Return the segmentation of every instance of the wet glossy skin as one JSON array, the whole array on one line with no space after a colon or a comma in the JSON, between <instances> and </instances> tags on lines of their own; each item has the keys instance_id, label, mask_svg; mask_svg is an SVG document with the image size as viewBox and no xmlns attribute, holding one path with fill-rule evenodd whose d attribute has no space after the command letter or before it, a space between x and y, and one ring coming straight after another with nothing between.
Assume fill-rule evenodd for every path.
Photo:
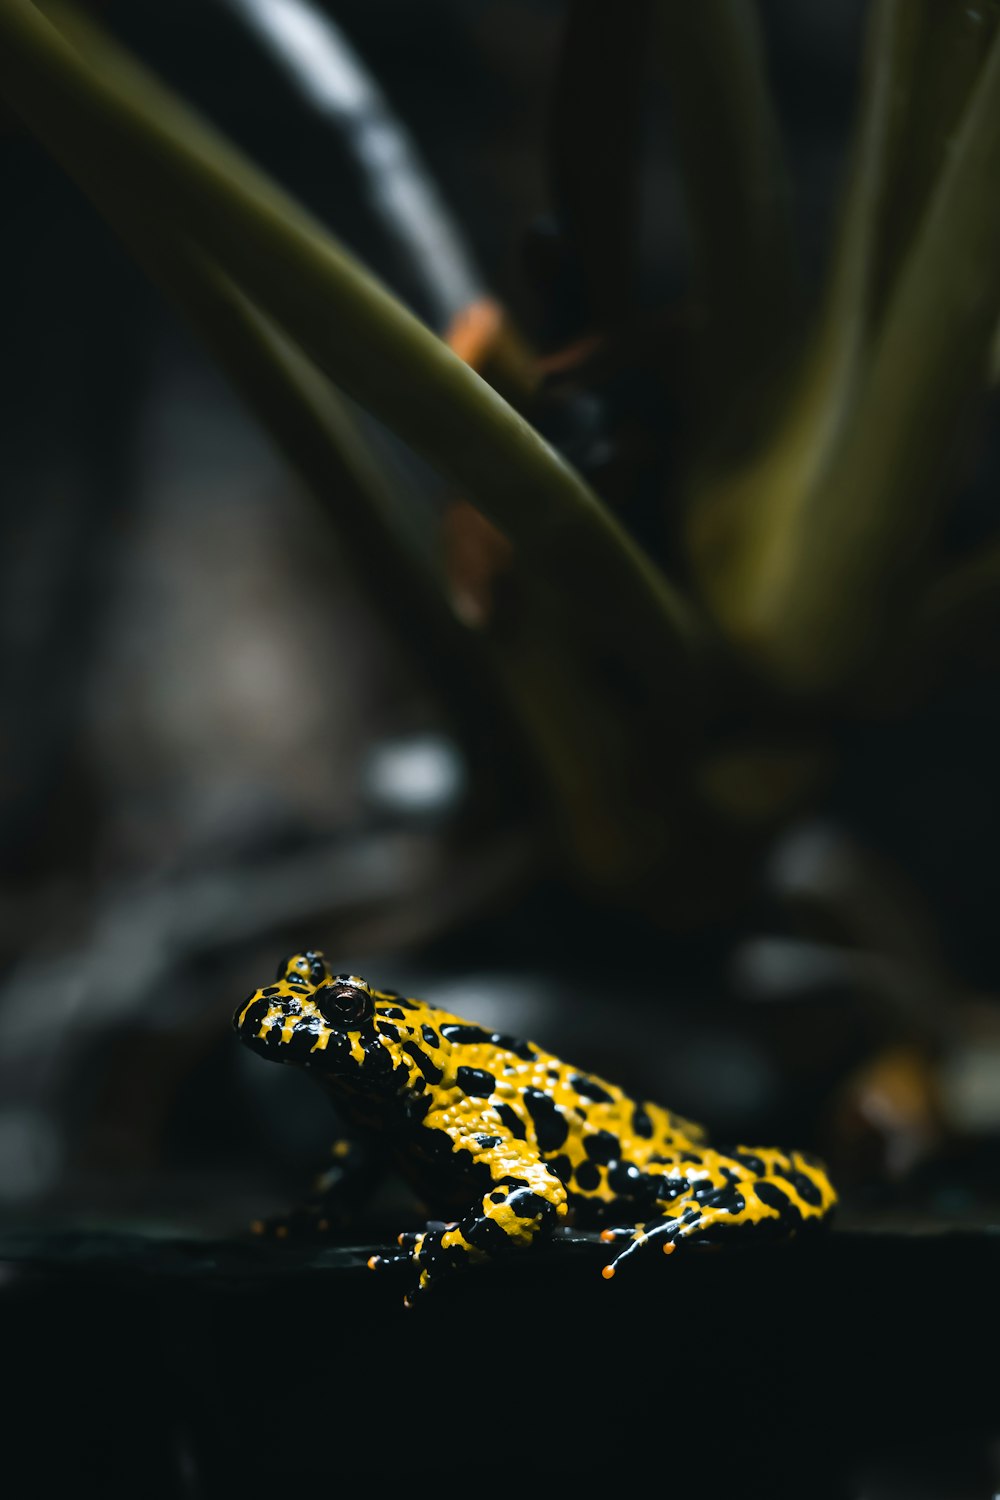
<instances>
[{"instance_id":1,"label":"wet glossy skin","mask_svg":"<svg viewBox=\"0 0 1000 1500\"><path fill-rule=\"evenodd\" d=\"M602 1238L619 1248L602 1272L609 1279L634 1255L655 1249L669 1255L682 1244L787 1237L828 1219L837 1197L820 1162L799 1152L755 1147L713 1148L704 1128L582 1071L529 1042L487 1030L428 1004L375 989L358 976L332 975L321 953L297 954L281 965L277 982L255 992L236 1012L233 1023L243 1041L266 1057L305 1068L328 1090L357 1133L360 1144L337 1143L333 1165L300 1218L324 1229L368 1191L377 1172L389 1165L400 1170L431 1209L453 1220L400 1236L397 1255L372 1258L373 1267L406 1260L413 1266L413 1291L423 1291L449 1272L544 1239L558 1223L602 1228Z\"/></svg>"}]
</instances>

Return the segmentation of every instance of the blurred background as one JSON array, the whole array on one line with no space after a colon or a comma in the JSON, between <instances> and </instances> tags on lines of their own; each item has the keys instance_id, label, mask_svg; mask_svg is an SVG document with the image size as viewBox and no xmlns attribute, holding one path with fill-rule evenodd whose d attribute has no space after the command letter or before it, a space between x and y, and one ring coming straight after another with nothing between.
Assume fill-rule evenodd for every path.
<instances>
[{"instance_id":1,"label":"blurred background","mask_svg":"<svg viewBox=\"0 0 1000 1500\"><path fill-rule=\"evenodd\" d=\"M11 113L3 119L2 589L4 709L0 786L0 1213L8 1226L126 1226L227 1234L296 1200L323 1158L332 1129L326 1102L290 1070L267 1068L232 1039L231 1011L291 950L320 946L337 966L523 1035L711 1125L718 1139L793 1141L825 1152L844 1191L844 1224L926 1226L994 1224L1000 1139L1000 967L995 936L1000 700L990 624L918 694L867 694L825 713L822 744L803 786L772 818L773 758L713 763L735 812L733 845L714 839L696 884L717 899L647 904L641 854L632 888L581 878L516 734L472 676L446 681L432 644L385 611L387 580L350 551L170 303L152 286L83 196ZM560 234L558 152L552 120L567 9L561 0L330 0L302 12L336 27L304 52L250 0L109 0L92 8L106 27L288 189L438 332L452 334L464 306L490 295L548 361L549 393L535 420L605 495L623 487L614 456L630 443L622 513L635 534L686 573L654 515L682 483L676 458L689 424L690 237L667 77L654 65L633 88L640 122L631 332L608 367L588 365L582 276ZM819 297L849 167L868 8L861 0L762 0L756 9L789 171L789 208L802 253L804 318ZM444 483L374 424L368 437L422 526L455 537L450 575L458 613L475 628L497 557ZM965 556L994 532L1000 453L992 403L955 445L955 501L934 543L937 562ZM679 835L671 850L680 888L702 853ZM716 724L756 723L740 688ZM382 192L401 150L410 196Z\"/></svg>"}]
</instances>

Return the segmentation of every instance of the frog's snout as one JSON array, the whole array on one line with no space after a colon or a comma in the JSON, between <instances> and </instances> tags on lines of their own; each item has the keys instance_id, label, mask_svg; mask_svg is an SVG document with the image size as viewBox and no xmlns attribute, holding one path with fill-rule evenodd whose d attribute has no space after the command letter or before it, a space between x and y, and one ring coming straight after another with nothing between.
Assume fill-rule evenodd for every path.
<instances>
[{"instance_id":1,"label":"frog's snout","mask_svg":"<svg viewBox=\"0 0 1000 1500\"><path fill-rule=\"evenodd\" d=\"M257 993L244 1001L236 1008L232 1020L232 1027L243 1040L248 1041L257 1034L268 1009L268 1001Z\"/></svg>"},{"instance_id":2,"label":"frog's snout","mask_svg":"<svg viewBox=\"0 0 1000 1500\"><path fill-rule=\"evenodd\" d=\"M254 994L236 1009L232 1025L243 1043L256 1053L270 1060L309 1068L320 1062L325 1072L337 1071L346 1042L342 1035L329 1026L312 996L283 993L275 986Z\"/></svg>"},{"instance_id":3,"label":"frog's snout","mask_svg":"<svg viewBox=\"0 0 1000 1500\"><path fill-rule=\"evenodd\" d=\"M233 1026L242 1041L256 1051L278 1058L284 1052L297 1053L306 1039L304 1032L309 1029L309 1045L314 1040L312 1024L307 1027L301 1003L296 999L284 997L277 1001L265 993L257 993L237 1008L233 1018Z\"/></svg>"}]
</instances>

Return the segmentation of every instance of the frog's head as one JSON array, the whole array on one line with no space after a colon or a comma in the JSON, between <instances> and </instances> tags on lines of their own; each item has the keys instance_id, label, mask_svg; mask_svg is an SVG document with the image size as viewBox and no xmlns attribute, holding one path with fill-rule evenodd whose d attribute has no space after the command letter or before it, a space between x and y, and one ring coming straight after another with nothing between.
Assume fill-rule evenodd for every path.
<instances>
[{"instance_id":1,"label":"frog's head","mask_svg":"<svg viewBox=\"0 0 1000 1500\"><path fill-rule=\"evenodd\" d=\"M375 1022L375 1001L372 987L360 976L345 974L331 975L321 953L311 952L295 955L280 965L275 983L258 990L237 1008L232 1022L241 1039L255 1051L272 1060L291 1063L337 1078L359 1072L367 1063L372 1074L384 1072L386 1060Z\"/></svg>"}]
</instances>

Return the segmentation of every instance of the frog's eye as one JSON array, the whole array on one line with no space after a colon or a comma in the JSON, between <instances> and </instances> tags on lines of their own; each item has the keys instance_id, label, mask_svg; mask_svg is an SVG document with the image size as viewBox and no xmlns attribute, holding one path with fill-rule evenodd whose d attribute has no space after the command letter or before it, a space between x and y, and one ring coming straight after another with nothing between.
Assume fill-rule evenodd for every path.
<instances>
[{"instance_id":1,"label":"frog's eye","mask_svg":"<svg viewBox=\"0 0 1000 1500\"><path fill-rule=\"evenodd\" d=\"M277 982L289 978L295 980L307 980L317 986L324 982L328 974L322 953L317 950L311 950L286 956L278 965L276 975Z\"/></svg>"},{"instance_id":2,"label":"frog's eye","mask_svg":"<svg viewBox=\"0 0 1000 1500\"><path fill-rule=\"evenodd\" d=\"M371 993L366 986L347 980L337 979L317 989L312 997L324 1018L330 1025L342 1027L360 1025L374 1014L374 1003Z\"/></svg>"}]
</instances>

